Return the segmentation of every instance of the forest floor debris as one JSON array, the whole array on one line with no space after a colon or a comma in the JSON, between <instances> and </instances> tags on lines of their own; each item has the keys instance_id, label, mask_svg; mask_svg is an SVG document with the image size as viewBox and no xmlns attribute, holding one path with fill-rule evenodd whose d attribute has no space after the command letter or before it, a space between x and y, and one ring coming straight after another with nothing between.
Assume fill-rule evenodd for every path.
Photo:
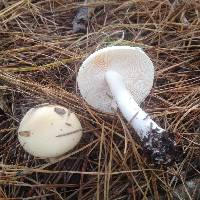
<instances>
[{"instance_id":1,"label":"forest floor debris","mask_svg":"<svg viewBox=\"0 0 200 200\"><path fill-rule=\"evenodd\" d=\"M199 159L200 155L200 106L200 29L199 20L200 4L196 0L184 1L149 0L139 1L98 1L92 7L101 6L102 8L91 17L87 27L87 33L74 33L72 23L77 10L84 4L70 0L10 0L8 5L1 8L0 13L0 93L6 94L9 102L9 111L0 112L0 172L0 197L6 200L27 198L38 199L80 199L84 200L101 199L107 199L117 200L158 198L163 195L167 199L172 199L174 188L179 187L194 177L198 179L200 171ZM141 147L136 138L133 131L119 113L113 116L98 112L90 107L83 101L77 88L76 79L78 69L87 56L100 48L116 44L142 47L151 58L156 68L154 87L142 106L160 125L175 133L176 141L182 146L185 153L185 159L168 168L156 167L147 162L141 151ZM51 163L35 158L24 152L17 139L17 128L25 112L35 105L48 102L63 105L77 114L83 126L84 135L80 144L68 154ZM193 198L187 187L183 187L189 200Z\"/></svg>"}]
</instances>

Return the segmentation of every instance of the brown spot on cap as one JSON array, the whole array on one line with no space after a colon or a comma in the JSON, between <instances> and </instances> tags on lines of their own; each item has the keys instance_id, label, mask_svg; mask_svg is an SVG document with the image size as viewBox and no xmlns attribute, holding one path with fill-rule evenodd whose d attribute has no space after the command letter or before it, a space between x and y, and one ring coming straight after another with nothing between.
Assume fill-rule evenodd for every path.
<instances>
[{"instance_id":1,"label":"brown spot on cap","mask_svg":"<svg viewBox=\"0 0 200 200\"><path fill-rule=\"evenodd\" d=\"M31 132L29 131L23 131L19 132L19 135L23 137L30 137L31 136Z\"/></svg>"},{"instance_id":2,"label":"brown spot on cap","mask_svg":"<svg viewBox=\"0 0 200 200\"><path fill-rule=\"evenodd\" d=\"M97 67L101 68L105 68L103 69L107 68L107 64L105 60L105 56L104 55L100 55L96 57L94 61L94 63Z\"/></svg>"},{"instance_id":3,"label":"brown spot on cap","mask_svg":"<svg viewBox=\"0 0 200 200\"><path fill-rule=\"evenodd\" d=\"M65 123L67 126L71 126L71 124L67 122Z\"/></svg>"},{"instance_id":4,"label":"brown spot on cap","mask_svg":"<svg viewBox=\"0 0 200 200\"><path fill-rule=\"evenodd\" d=\"M57 107L55 109L54 107L54 111L59 115L63 115L67 113L66 112L65 109Z\"/></svg>"}]
</instances>

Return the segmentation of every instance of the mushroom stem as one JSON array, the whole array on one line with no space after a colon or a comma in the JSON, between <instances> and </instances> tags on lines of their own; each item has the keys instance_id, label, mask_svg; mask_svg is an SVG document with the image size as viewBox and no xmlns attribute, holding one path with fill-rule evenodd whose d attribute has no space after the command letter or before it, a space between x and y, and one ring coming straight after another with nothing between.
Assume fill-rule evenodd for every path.
<instances>
[{"instance_id":1,"label":"mushroom stem","mask_svg":"<svg viewBox=\"0 0 200 200\"><path fill-rule=\"evenodd\" d=\"M169 136L164 129L160 127L149 117L147 113L142 110L133 98L131 94L125 85L122 76L117 72L112 70L108 70L105 75L105 78L113 96L119 108L123 115L135 130L143 144L144 150L150 154L151 158L159 164L162 163L167 164L171 162L173 158L169 154L174 149L175 143Z\"/></svg>"},{"instance_id":2,"label":"mushroom stem","mask_svg":"<svg viewBox=\"0 0 200 200\"><path fill-rule=\"evenodd\" d=\"M146 112L142 110L133 98L131 94L126 87L124 83L123 79L121 75L115 71L110 70L106 72L106 80L108 84L112 94L114 97L120 110L127 121L128 121L138 134L141 139L143 139L148 136L148 135L152 129L156 129L160 132L161 132L165 131L155 123L149 116Z\"/></svg>"}]
</instances>

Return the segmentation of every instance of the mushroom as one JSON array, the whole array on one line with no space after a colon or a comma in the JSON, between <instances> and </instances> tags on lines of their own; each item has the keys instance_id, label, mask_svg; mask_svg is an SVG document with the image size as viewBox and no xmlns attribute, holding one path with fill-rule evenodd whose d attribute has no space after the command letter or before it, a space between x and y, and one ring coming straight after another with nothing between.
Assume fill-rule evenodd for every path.
<instances>
[{"instance_id":1,"label":"mushroom","mask_svg":"<svg viewBox=\"0 0 200 200\"><path fill-rule=\"evenodd\" d=\"M150 118L148 114L140 108L140 104L150 92L153 85L154 73L154 67L152 62L140 47L118 46L114 46L112 47L107 47L97 51L88 57L83 63L79 70L77 80L80 92L84 99L93 107L103 112L114 113L118 108L131 126L132 126L140 139L145 153L149 155L152 161L156 164L168 164L173 163L176 144L173 138L168 134L166 130L162 128Z\"/></svg>"},{"instance_id":2,"label":"mushroom","mask_svg":"<svg viewBox=\"0 0 200 200\"><path fill-rule=\"evenodd\" d=\"M80 123L76 115L66 108L58 105L42 104L34 107L29 110L25 115L20 123L18 130L18 138L20 143L26 152L30 153L34 156L46 159L47 158L55 158L60 156L72 149L78 144L82 136L82 128Z\"/></svg>"}]
</instances>

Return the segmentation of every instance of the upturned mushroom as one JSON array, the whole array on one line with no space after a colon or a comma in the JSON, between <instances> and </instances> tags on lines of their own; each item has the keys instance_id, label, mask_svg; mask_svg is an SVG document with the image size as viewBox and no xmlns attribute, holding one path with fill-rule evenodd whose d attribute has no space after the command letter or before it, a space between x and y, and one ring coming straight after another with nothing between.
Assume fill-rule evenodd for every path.
<instances>
[{"instance_id":1,"label":"upturned mushroom","mask_svg":"<svg viewBox=\"0 0 200 200\"><path fill-rule=\"evenodd\" d=\"M41 104L30 109L25 115L20 123L18 130L18 138L20 143L26 152L30 153L34 156L46 159L46 158L51 159L57 158L75 147L79 142L82 136L82 128L80 123L76 115L66 108L62 106L56 105L45 104Z\"/></svg>"},{"instance_id":2,"label":"upturned mushroom","mask_svg":"<svg viewBox=\"0 0 200 200\"><path fill-rule=\"evenodd\" d=\"M171 164L174 160L174 154L176 147L176 142L167 131L154 122L146 112L141 109L139 105L146 97L149 94L153 84L154 76L154 67L152 62L140 47L118 46L110 47L104 48L95 52L85 60L79 70L77 80L80 92L85 100L93 107L103 112L114 113L118 108L126 119L134 129L141 141L145 153L147 153L155 164Z\"/></svg>"}]
</instances>

